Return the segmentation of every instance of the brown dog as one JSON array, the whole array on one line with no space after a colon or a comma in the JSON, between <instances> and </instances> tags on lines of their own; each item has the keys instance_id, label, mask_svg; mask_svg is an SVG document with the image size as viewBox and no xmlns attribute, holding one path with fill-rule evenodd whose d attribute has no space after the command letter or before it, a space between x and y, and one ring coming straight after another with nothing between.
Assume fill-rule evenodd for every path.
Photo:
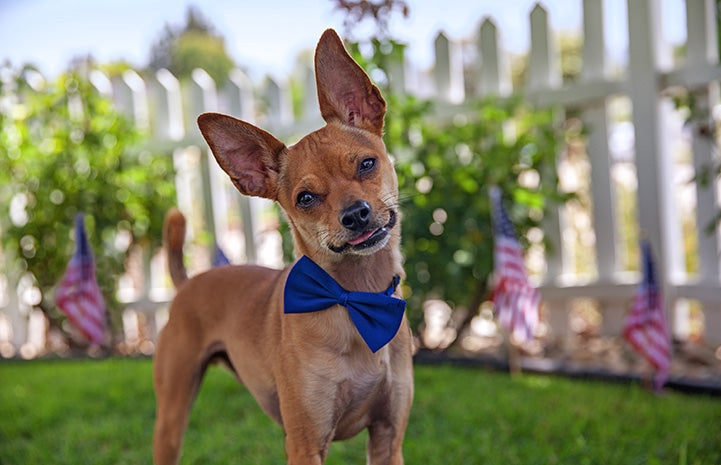
<instances>
[{"instance_id":1,"label":"brown dog","mask_svg":"<svg viewBox=\"0 0 721 465\"><path fill-rule=\"evenodd\" d=\"M413 396L412 347L410 331L404 315L392 340L374 353L362 338L346 307L338 305L310 313L284 314L284 288L291 269L276 270L253 266L229 266L216 268L188 280L181 260L185 219L175 210L166 217L165 239L172 279L179 289L170 309L170 318L159 338L154 365L157 414L154 435L154 458L156 465L177 463L191 407L207 365L220 357L253 395L263 410L283 427L288 464L323 464L331 441L347 439L369 428L367 464L403 464L402 444ZM266 132L245 122L219 114L203 114L197 122L220 166L225 170L240 193L276 200L283 208L292 228L297 256L307 256L329 274L344 290L365 293L391 292L395 276L402 276L397 178L382 141L385 101L360 67L349 56L334 30L325 31L316 48L315 63L319 105L327 125L288 147Z\"/></svg>"}]
</instances>

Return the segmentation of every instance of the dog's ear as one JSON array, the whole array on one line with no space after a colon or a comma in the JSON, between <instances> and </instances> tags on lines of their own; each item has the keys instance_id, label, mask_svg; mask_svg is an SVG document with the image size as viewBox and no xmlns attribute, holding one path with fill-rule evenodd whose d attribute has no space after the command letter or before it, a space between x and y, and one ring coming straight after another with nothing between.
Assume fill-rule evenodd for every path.
<instances>
[{"instance_id":1,"label":"dog's ear","mask_svg":"<svg viewBox=\"0 0 721 465\"><path fill-rule=\"evenodd\" d=\"M328 29L323 34L318 43L315 54L315 68L318 96L321 113L326 122L338 121L345 124L362 128L382 136L386 105L378 88L374 86L365 72L351 57L347 52L340 38L332 29Z\"/></svg>"},{"instance_id":2,"label":"dog's ear","mask_svg":"<svg viewBox=\"0 0 721 465\"><path fill-rule=\"evenodd\" d=\"M252 125L229 116L216 113L203 113L198 118L198 125L202 134L221 168L227 173L238 190L243 194L267 198L273 200L277 200L277 183L280 157L286 150L285 145L270 134Z\"/></svg>"}]
</instances>

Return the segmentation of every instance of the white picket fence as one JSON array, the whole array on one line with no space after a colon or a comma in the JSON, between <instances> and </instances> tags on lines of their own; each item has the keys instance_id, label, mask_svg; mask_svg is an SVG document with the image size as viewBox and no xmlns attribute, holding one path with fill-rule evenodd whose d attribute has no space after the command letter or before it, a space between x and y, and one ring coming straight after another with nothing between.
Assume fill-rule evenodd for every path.
<instances>
[{"instance_id":1,"label":"white picket fence","mask_svg":"<svg viewBox=\"0 0 721 465\"><path fill-rule=\"evenodd\" d=\"M562 83L557 44L550 29L546 10L537 5L530 14L531 45L525 88L512 88L507 55L500 45L501 34L489 18L482 22L476 39L465 42L463 48L440 32L435 42L436 63L431 72L419 73L407 64L397 66L388 77L392 89L435 99L439 118L451 118L466 111L465 97L519 93L533 103L560 107L575 112L589 131L585 149L589 180L563 160L559 164L561 182L573 186L580 183L589 188L592 207L586 212L563 208L546 220L543 233L558 253L544 257L539 278L551 334L562 340L571 334L572 313L579 302L591 302L602 318L602 333L617 336L639 277L628 270L627 232L620 226L621 187L629 187L634 194L638 222L630 228L651 241L676 338L688 339L702 321L702 338L714 347L721 345L721 284L719 270L720 235L703 232L718 210L718 185L705 190L692 182L694 173L709 163L719 162L715 144L708 132L717 124L718 82L721 77L716 38L716 12L714 0L686 0L687 36L684 56L674 64L670 48L661 39L660 0L628 0L629 60L625 70L612 70L605 53L604 22L603 0L583 0L583 68L578 81ZM180 208L203 221L194 231L209 230L235 261L279 264L278 236L266 202L238 196L209 158L195 124L196 115L206 111L220 111L255 123L289 142L321 125L310 62L300 80L306 91L301 116L293 115L288 82L269 79L262 86L251 82L241 70L233 71L230 82L219 90L206 72L196 69L190 82L181 84L167 70L145 77L131 71L111 80L98 72L92 73L93 84L141 127L151 131L153 148L175 156ZM123 319L129 347L147 341L142 350L151 351L154 334L163 323L169 295L161 257L137 256L138 272L149 279L128 278L120 297L129 308ZM0 312L0 353L9 354L18 348L45 343L32 335L34 326L43 326L35 313L19 310L23 299L15 297ZM697 111L687 126L671 102L672 95L688 91L694 98ZM592 272L578 270L576 263L583 254L591 257ZM469 63L462 53L472 46L479 63ZM627 121L617 115L619 106L632 114ZM687 271L686 261L698 262L696 273ZM209 266L207 257L193 264L199 269ZM149 334L142 334L138 320L149 324ZM696 244L689 252L684 243ZM28 355L43 350L30 348Z\"/></svg>"}]
</instances>

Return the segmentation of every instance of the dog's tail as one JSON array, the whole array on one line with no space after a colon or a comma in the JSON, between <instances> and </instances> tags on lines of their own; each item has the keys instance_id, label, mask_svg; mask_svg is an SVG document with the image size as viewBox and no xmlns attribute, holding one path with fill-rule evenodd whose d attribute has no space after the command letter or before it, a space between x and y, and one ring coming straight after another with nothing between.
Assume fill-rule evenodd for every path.
<instances>
[{"instance_id":1,"label":"dog's tail","mask_svg":"<svg viewBox=\"0 0 721 465\"><path fill-rule=\"evenodd\" d=\"M187 272L184 265L183 258L183 247L186 230L186 220L182 213L176 208L172 208L166 213L163 229L163 243L167 256L169 272L173 283L176 288L187 280Z\"/></svg>"}]
</instances>

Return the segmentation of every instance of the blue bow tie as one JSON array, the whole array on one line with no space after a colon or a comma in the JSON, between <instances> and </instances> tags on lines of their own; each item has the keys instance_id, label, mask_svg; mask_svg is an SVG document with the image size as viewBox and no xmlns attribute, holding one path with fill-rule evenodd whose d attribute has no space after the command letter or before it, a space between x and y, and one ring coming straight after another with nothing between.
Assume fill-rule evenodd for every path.
<instances>
[{"instance_id":1,"label":"blue bow tie","mask_svg":"<svg viewBox=\"0 0 721 465\"><path fill-rule=\"evenodd\" d=\"M375 352L391 341L399 329L405 309L405 301L391 296L400 280L398 276L394 277L391 285L386 291L377 293L369 292L349 292L344 289L326 272L309 258L303 255L289 272L284 291L284 313L305 313L325 310L337 304L346 307L358 331L370 349Z\"/></svg>"}]
</instances>

